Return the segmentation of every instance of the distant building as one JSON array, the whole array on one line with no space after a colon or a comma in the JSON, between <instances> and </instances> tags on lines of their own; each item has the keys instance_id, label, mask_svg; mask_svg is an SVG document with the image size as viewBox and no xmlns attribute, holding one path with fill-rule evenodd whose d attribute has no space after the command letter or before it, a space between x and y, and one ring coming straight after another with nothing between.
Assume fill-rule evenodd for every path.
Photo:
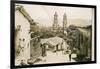
<instances>
[{"instance_id":1,"label":"distant building","mask_svg":"<svg viewBox=\"0 0 100 69\"><path fill-rule=\"evenodd\" d=\"M58 31L59 27L58 20L58 16L57 12L55 12L54 17L53 27L53 31L56 32Z\"/></svg>"}]
</instances>

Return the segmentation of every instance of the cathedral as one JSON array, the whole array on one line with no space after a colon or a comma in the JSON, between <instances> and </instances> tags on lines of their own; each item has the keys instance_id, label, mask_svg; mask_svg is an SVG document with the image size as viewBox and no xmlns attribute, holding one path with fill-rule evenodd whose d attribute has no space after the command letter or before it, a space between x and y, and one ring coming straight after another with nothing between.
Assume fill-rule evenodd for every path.
<instances>
[{"instance_id":1,"label":"cathedral","mask_svg":"<svg viewBox=\"0 0 100 69\"><path fill-rule=\"evenodd\" d=\"M67 18L66 13L64 13L63 18L62 27L59 26L58 17L57 11L56 13L55 11L53 24L52 26L53 28L53 32L57 32L62 31L62 33L66 33L65 32L67 28Z\"/></svg>"}]
</instances>

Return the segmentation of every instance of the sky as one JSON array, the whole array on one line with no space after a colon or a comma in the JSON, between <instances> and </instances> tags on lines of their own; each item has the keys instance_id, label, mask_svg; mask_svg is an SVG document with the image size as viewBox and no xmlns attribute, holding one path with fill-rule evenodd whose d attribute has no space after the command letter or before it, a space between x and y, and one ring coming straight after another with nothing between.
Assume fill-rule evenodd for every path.
<instances>
[{"instance_id":1,"label":"sky","mask_svg":"<svg viewBox=\"0 0 100 69\"><path fill-rule=\"evenodd\" d=\"M72 24L78 26L82 26L91 25L92 24L93 16L93 8L86 8L72 7L55 6L41 5L34 5L30 4L32 5L28 4L20 4L18 5L22 5L30 16L31 16L32 20L33 18L36 23L37 21L40 26L52 26L54 18L54 13L57 12L58 16L58 23L61 27L62 26L63 18L64 13L66 13L67 19L67 24L68 26Z\"/></svg>"}]
</instances>

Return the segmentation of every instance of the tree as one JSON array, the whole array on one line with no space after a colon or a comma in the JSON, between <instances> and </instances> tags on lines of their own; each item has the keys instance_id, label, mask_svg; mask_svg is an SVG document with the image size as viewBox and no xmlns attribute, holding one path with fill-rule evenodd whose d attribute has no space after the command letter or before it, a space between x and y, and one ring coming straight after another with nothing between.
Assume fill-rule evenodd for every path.
<instances>
[{"instance_id":1,"label":"tree","mask_svg":"<svg viewBox=\"0 0 100 69\"><path fill-rule=\"evenodd\" d=\"M79 31L76 26L72 25L70 25L67 29L67 43L71 48L72 49L78 47L78 41L79 35Z\"/></svg>"}]
</instances>

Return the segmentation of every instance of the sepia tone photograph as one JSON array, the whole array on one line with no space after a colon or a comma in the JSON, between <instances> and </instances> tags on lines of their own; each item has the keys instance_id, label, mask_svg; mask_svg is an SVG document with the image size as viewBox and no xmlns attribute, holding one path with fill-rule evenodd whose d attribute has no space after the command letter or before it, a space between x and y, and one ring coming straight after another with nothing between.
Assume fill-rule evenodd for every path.
<instances>
[{"instance_id":1,"label":"sepia tone photograph","mask_svg":"<svg viewBox=\"0 0 100 69\"><path fill-rule=\"evenodd\" d=\"M94 40L95 40L94 36L95 16L95 9L93 8L81 7L63 6L48 5L34 4L25 4L15 3L14 10L15 8L14 15L14 24L15 22L14 27L14 45L14 57L15 55L14 62L15 66L35 65L48 64L69 63L86 62L95 61L95 45Z\"/></svg>"}]
</instances>

